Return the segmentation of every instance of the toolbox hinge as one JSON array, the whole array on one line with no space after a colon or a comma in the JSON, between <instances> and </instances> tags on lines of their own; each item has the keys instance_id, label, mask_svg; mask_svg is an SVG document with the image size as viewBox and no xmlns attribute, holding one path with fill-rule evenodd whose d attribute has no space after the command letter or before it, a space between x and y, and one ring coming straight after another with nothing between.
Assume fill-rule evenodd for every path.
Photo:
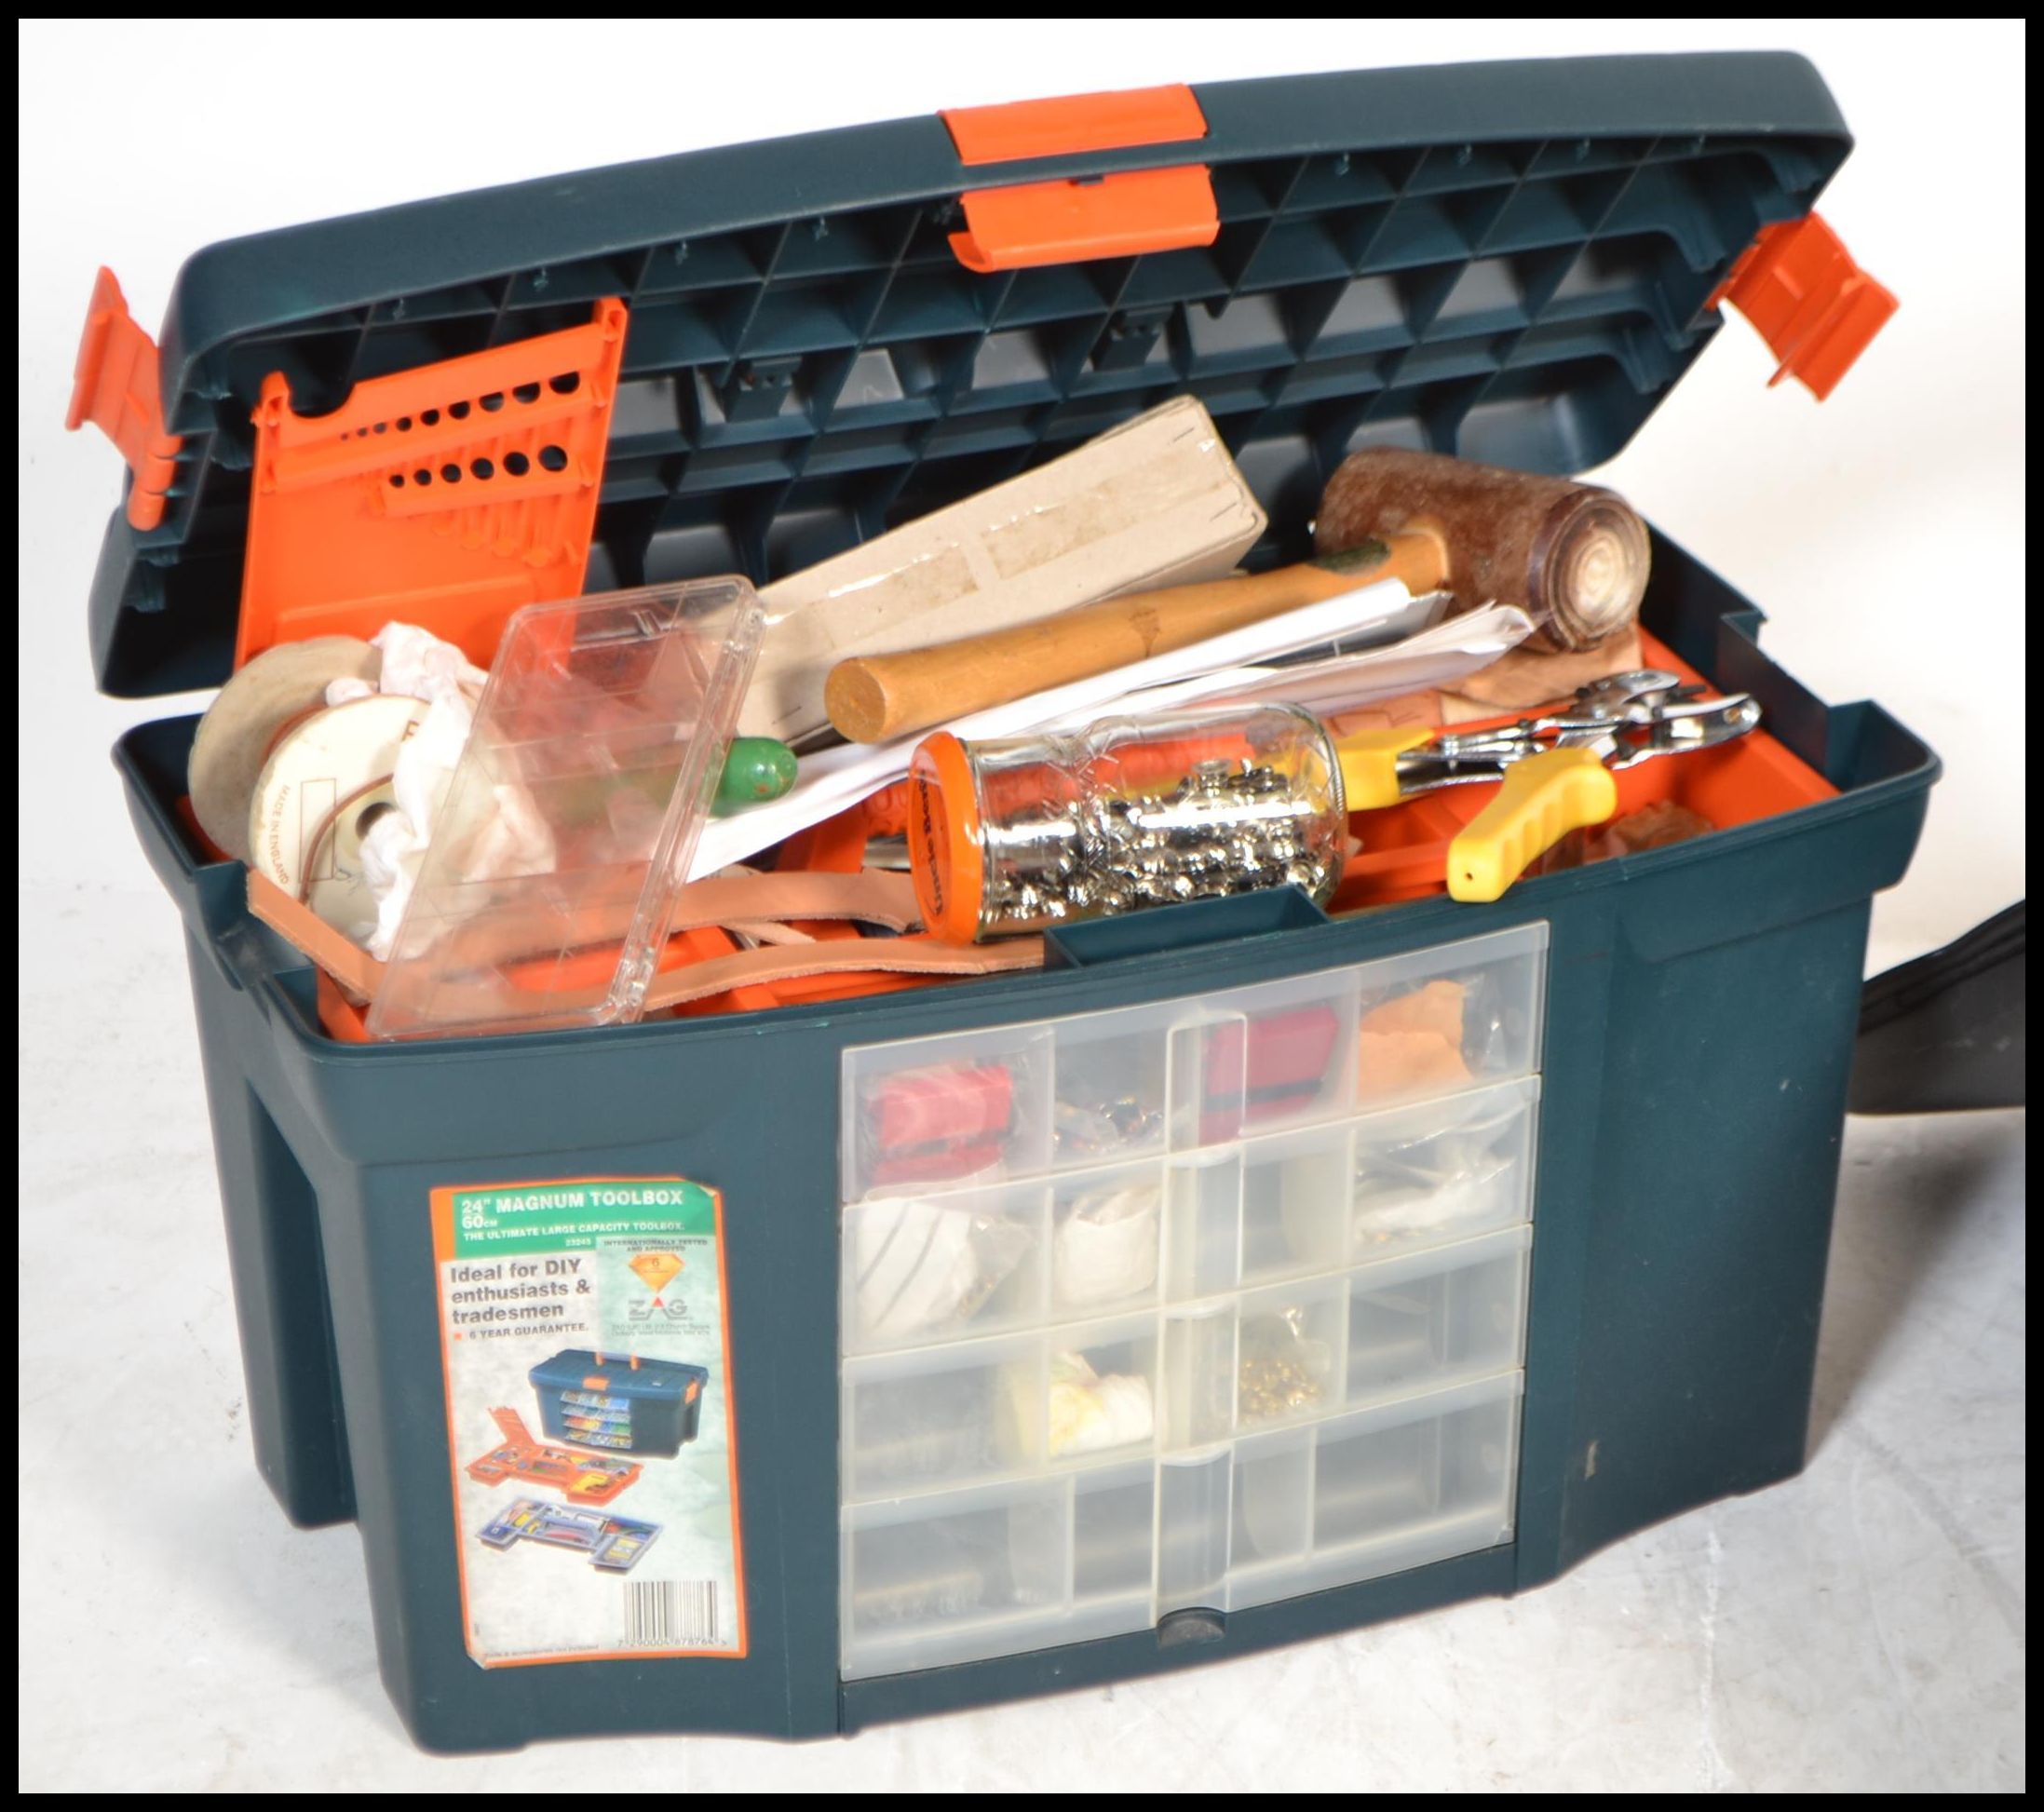
<instances>
[{"instance_id":1,"label":"toolbox hinge","mask_svg":"<svg viewBox=\"0 0 2044 1812\"><path fill-rule=\"evenodd\" d=\"M1737 264L1710 304L1730 303L1744 314L1780 362L1769 385L1794 375L1824 400L1900 305L1889 291L1861 270L1833 229L1815 212L1800 220L1778 223L1765 228Z\"/></svg>"},{"instance_id":2,"label":"toolbox hinge","mask_svg":"<svg viewBox=\"0 0 2044 1812\"><path fill-rule=\"evenodd\" d=\"M127 505L128 520L138 532L155 529L163 518L183 438L165 432L157 348L151 337L133 320L116 277L102 266L97 277L79 348L65 426L74 431L88 420L100 427L121 452L133 475Z\"/></svg>"}]
</instances>

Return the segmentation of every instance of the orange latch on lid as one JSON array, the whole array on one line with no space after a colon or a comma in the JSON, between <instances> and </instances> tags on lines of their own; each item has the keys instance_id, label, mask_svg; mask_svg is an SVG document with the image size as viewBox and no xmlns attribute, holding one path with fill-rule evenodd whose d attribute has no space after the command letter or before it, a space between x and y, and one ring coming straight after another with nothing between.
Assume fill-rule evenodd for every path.
<instances>
[{"instance_id":1,"label":"orange latch on lid","mask_svg":"<svg viewBox=\"0 0 2044 1812\"><path fill-rule=\"evenodd\" d=\"M973 165L1187 141L1204 137L1209 128L1192 88L1180 84L1140 89L1106 92L944 111L940 115L953 137L961 163Z\"/></svg>"},{"instance_id":2,"label":"orange latch on lid","mask_svg":"<svg viewBox=\"0 0 2044 1812\"><path fill-rule=\"evenodd\" d=\"M490 666L507 617L524 604L576 597L583 588L628 321L623 302L603 300L588 324L357 384L342 408L318 417L297 414L281 374L266 379L254 414L257 447L235 666L276 644L330 633L371 637L390 620L413 622L459 645L478 666Z\"/></svg>"},{"instance_id":3,"label":"orange latch on lid","mask_svg":"<svg viewBox=\"0 0 2044 1812\"><path fill-rule=\"evenodd\" d=\"M1200 164L968 191L962 197L966 228L949 238L955 256L970 270L986 273L1209 245L1218 236L1218 215L1210 172ZM946 111L941 115L964 165L972 166L1196 140L1208 132L1203 112L1190 88L1176 86Z\"/></svg>"},{"instance_id":4,"label":"orange latch on lid","mask_svg":"<svg viewBox=\"0 0 2044 1812\"><path fill-rule=\"evenodd\" d=\"M127 507L128 521L139 531L154 529L162 521L183 438L165 432L157 348L151 337L133 320L115 274L102 266L98 273L75 363L74 386L65 423L74 431L89 420L104 432L123 455L133 474Z\"/></svg>"},{"instance_id":5,"label":"orange latch on lid","mask_svg":"<svg viewBox=\"0 0 2044 1812\"><path fill-rule=\"evenodd\" d=\"M1860 269L1837 236L1815 212L1802 220L1779 223L1764 229L1711 301L1712 306L1728 302L1745 315L1780 362L1770 385L1796 376L1822 401L1899 307L1895 295Z\"/></svg>"},{"instance_id":6,"label":"orange latch on lid","mask_svg":"<svg viewBox=\"0 0 2044 1812\"><path fill-rule=\"evenodd\" d=\"M969 192L962 197L967 229L949 237L954 254L970 270L986 273L1210 245L1219 234L1218 213L1209 173L1201 165L1165 169L1116 173L1091 182L1058 181Z\"/></svg>"}]
</instances>

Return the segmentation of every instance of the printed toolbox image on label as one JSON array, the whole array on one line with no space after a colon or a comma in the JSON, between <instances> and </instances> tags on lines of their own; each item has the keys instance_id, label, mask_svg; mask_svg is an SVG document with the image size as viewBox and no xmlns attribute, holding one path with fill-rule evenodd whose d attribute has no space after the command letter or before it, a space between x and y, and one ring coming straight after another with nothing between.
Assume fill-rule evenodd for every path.
<instances>
[{"instance_id":1,"label":"printed toolbox image on label","mask_svg":"<svg viewBox=\"0 0 2044 1812\"><path fill-rule=\"evenodd\" d=\"M666 1655L743 1656L747 1644L719 1194L702 1184L672 1177L589 1179L436 1188L431 1206L466 1640L469 1656L484 1666Z\"/></svg>"}]
</instances>

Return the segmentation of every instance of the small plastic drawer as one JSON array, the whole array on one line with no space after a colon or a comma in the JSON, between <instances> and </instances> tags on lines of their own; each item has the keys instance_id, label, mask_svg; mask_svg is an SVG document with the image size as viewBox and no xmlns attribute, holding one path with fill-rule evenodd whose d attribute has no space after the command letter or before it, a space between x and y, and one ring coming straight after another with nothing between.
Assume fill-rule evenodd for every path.
<instances>
[{"instance_id":1,"label":"small plastic drawer","mask_svg":"<svg viewBox=\"0 0 2044 1812\"><path fill-rule=\"evenodd\" d=\"M1194 1108L1174 1121L1173 1143L1209 1145L1345 1116L1350 1111L1355 1061L1359 971L1353 967L1300 976L1213 998L1206 1004L1220 1017L1198 1034L1198 1097Z\"/></svg>"},{"instance_id":2,"label":"small plastic drawer","mask_svg":"<svg viewBox=\"0 0 2044 1812\"><path fill-rule=\"evenodd\" d=\"M889 1496L1042 1467L1046 1392L1043 1337L1032 1335L927 1348L916 1352L848 1360L844 1367L841 1454L845 1493L851 1501Z\"/></svg>"},{"instance_id":3,"label":"small plastic drawer","mask_svg":"<svg viewBox=\"0 0 2044 1812\"><path fill-rule=\"evenodd\" d=\"M1340 1268L1346 1258L1353 1195L1350 1131L1345 1125L1251 1141L1243 1146L1241 1197L1241 1281L1248 1285Z\"/></svg>"},{"instance_id":4,"label":"small plastic drawer","mask_svg":"<svg viewBox=\"0 0 2044 1812\"><path fill-rule=\"evenodd\" d=\"M1061 1640L1069 1575L1070 1515L1067 1481L1042 1480L846 1511L842 1557L843 1668L847 1677L907 1670L1052 1644Z\"/></svg>"},{"instance_id":5,"label":"small plastic drawer","mask_svg":"<svg viewBox=\"0 0 2044 1812\"><path fill-rule=\"evenodd\" d=\"M1347 1401L1351 1408L1401 1399L1517 1369L1523 1362L1530 1227L1519 1227L1445 1249L1366 1267L1350 1277L1347 1352Z\"/></svg>"},{"instance_id":6,"label":"small plastic drawer","mask_svg":"<svg viewBox=\"0 0 2044 1812\"><path fill-rule=\"evenodd\" d=\"M1040 1320L1048 1266L1049 1187L1042 1182L932 1195L878 1196L843 1210L844 1345L847 1353L911 1346L990 1333Z\"/></svg>"},{"instance_id":7,"label":"small plastic drawer","mask_svg":"<svg viewBox=\"0 0 2044 1812\"><path fill-rule=\"evenodd\" d=\"M1050 1028L1035 1024L849 1049L844 1056L840 1185L847 1203L875 1193L911 1193L1041 1173L1049 1168L1050 1152L1052 1041Z\"/></svg>"},{"instance_id":8,"label":"small plastic drawer","mask_svg":"<svg viewBox=\"0 0 2044 1812\"><path fill-rule=\"evenodd\" d=\"M1334 1278L1246 1295L1241 1299L1236 1365L1237 1429L1244 1433L1265 1427L1325 1415L1342 1404L1347 1289L1345 1279Z\"/></svg>"},{"instance_id":9,"label":"small plastic drawer","mask_svg":"<svg viewBox=\"0 0 2044 1812\"><path fill-rule=\"evenodd\" d=\"M1358 1262L1460 1239L1524 1222L1531 1214L1539 1080L1532 1076L1435 1102L1369 1116L1356 1124L1353 1253Z\"/></svg>"},{"instance_id":10,"label":"small plastic drawer","mask_svg":"<svg viewBox=\"0 0 2044 1812\"><path fill-rule=\"evenodd\" d=\"M1315 1428L1312 1538L1317 1562L1330 1562L1347 1580L1367 1577L1496 1545L1509 1537L1512 1528L1521 1379L1510 1373L1428 1398L1336 1418ZM1352 1549L1352 1567L1338 1558Z\"/></svg>"},{"instance_id":11,"label":"small plastic drawer","mask_svg":"<svg viewBox=\"0 0 2044 1812\"><path fill-rule=\"evenodd\" d=\"M1230 1562L1231 1576L1263 1566L1297 1566L1310 1549L1314 1430L1309 1426L1240 1439L1235 1445Z\"/></svg>"},{"instance_id":12,"label":"small plastic drawer","mask_svg":"<svg viewBox=\"0 0 2044 1812\"><path fill-rule=\"evenodd\" d=\"M1149 1161L1063 1176L1056 1180L1052 1195L1050 1245L1050 1300L1052 1319L1064 1319L1156 1300L1165 1204L1165 1173L1160 1162Z\"/></svg>"},{"instance_id":13,"label":"small plastic drawer","mask_svg":"<svg viewBox=\"0 0 2044 1812\"><path fill-rule=\"evenodd\" d=\"M1157 1328L1153 1315L1054 1331L1049 1340L1046 1395L1034 1413L1043 1425L1025 1430L1025 1443L1053 1463L1093 1458L1103 1454L1148 1453L1155 1448L1157 1424Z\"/></svg>"},{"instance_id":14,"label":"small plastic drawer","mask_svg":"<svg viewBox=\"0 0 2044 1812\"><path fill-rule=\"evenodd\" d=\"M1547 926L1541 922L1388 959L1360 969L1360 1015L1353 1056L1354 1101L1361 1110L1453 1094L1490 1082L1527 1075L1539 1068L1546 967Z\"/></svg>"},{"instance_id":15,"label":"small plastic drawer","mask_svg":"<svg viewBox=\"0 0 2044 1812\"><path fill-rule=\"evenodd\" d=\"M1140 1598L1145 1624L1154 1577L1157 1473L1152 1460L1079 1473L1073 1479L1073 1595L1076 1602Z\"/></svg>"},{"instance_id":16,"label":"small plastic drawer","mask_svg":"<svg viewBox=\"0 0 2044 1812\"><path fill-rule=\"evenodd\" d=\"M1093 1168L1163 1152L1170 1123L1173 1029L1198 1011L1197 1003L1168 1002L1153 1007L1076 1016L1054 1023L1052 1157L1059 1169Z\"/></svg>"}]
</instances>

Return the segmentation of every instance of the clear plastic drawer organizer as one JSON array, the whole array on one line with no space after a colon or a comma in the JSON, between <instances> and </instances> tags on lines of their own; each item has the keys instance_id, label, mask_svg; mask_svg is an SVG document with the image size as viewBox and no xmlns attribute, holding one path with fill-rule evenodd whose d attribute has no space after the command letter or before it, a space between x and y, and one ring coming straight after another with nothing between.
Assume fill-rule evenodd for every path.
<instances>
[{"instance_id":1,"label":"clear plastic drawer organizer","mask_svg":"<svg viewBox=\"0 0 2044 1812\"><path fill-rule=\"evenodd\" d=\"M1536 925L1370 964L1101 1014L850 1049L844 1061L840 1477L842 1671L848 1679L904 1671L1144 1629L1179 1608L1235 1609L1347 1584L1496 1545L1513 1530L1547 927Z\"/></svg>"}]
</instances>

